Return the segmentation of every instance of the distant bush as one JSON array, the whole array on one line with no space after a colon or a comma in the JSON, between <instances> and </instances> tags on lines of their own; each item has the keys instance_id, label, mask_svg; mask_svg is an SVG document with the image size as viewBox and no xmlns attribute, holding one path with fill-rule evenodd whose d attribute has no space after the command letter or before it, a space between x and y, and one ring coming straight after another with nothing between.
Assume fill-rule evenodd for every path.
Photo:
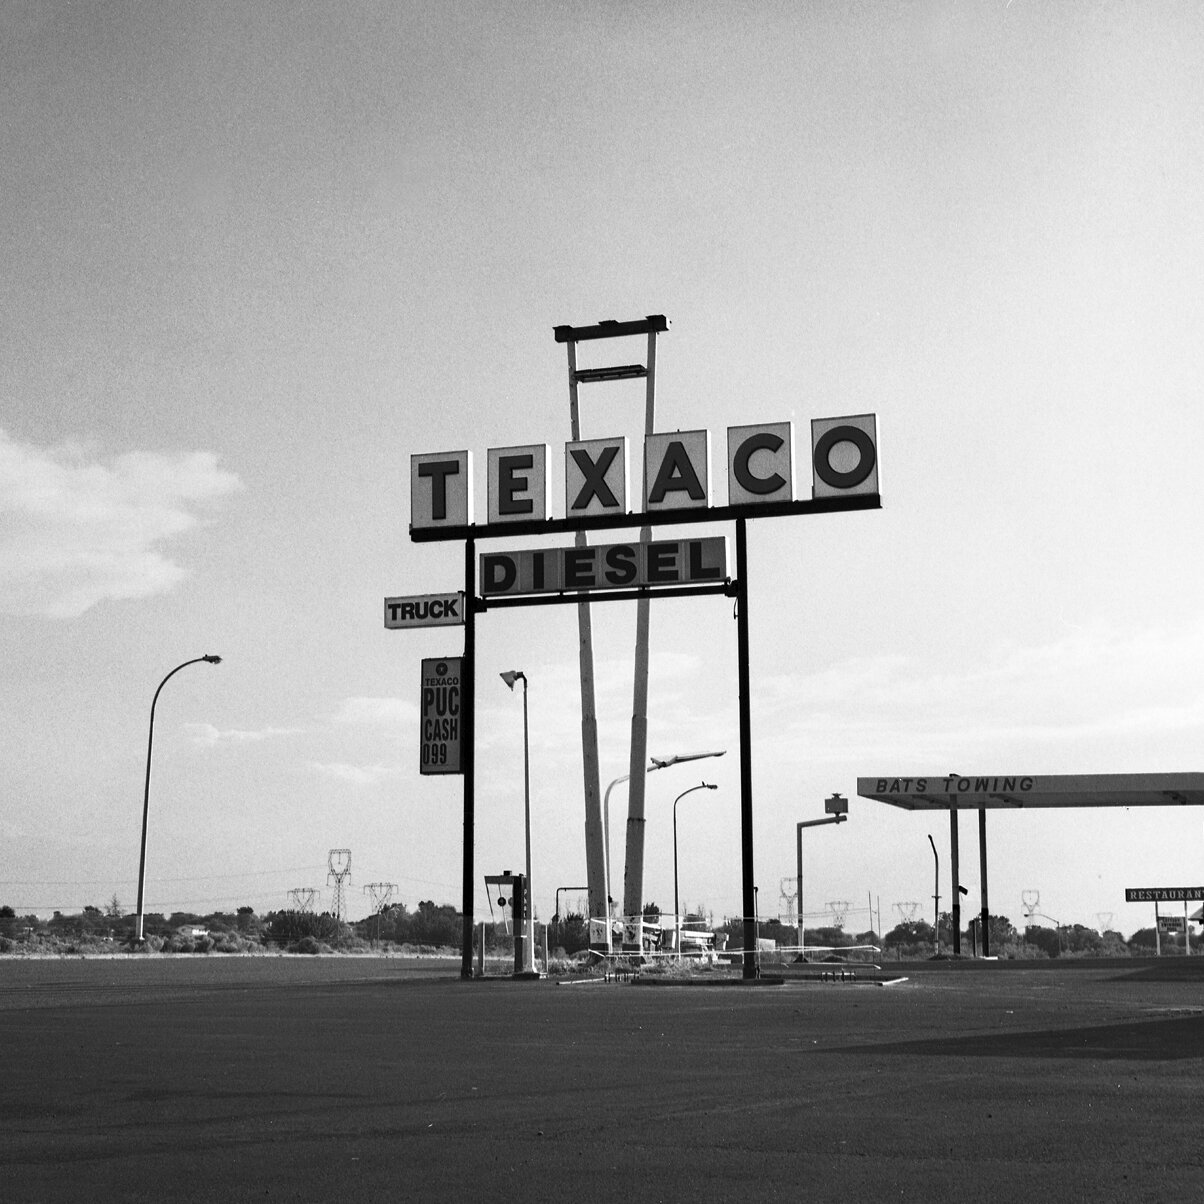
<instances>
[{"instance_id":1,"label":"distant bush","mask_svg":"<svg viewBox=\"0 0 1204 1204\"><path fill-rule=\"evenodd\" d=\"M306 936L286 946L286 952L313 955L332 952L329 946L312 936Z\"/></svg>"}]
</instances>

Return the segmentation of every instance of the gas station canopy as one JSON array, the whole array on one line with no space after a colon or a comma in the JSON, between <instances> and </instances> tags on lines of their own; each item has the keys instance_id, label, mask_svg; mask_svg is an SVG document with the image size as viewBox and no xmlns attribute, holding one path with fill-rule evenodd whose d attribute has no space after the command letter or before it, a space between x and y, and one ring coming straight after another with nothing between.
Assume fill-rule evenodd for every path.
<instances>
[{"instance_id":1,"label":"gas station canopy","mask_svg":"<svg viewBox=\"0 0 1204 1204\"><path fill-rule=\"evenodd\" d=\"M1146 773L1138 774L961 776L951 775L858 777L857 795L905 809L934 811L1033 808L1175 805L1204 805L1204 773Z\"/></svg>"}]
</instances>

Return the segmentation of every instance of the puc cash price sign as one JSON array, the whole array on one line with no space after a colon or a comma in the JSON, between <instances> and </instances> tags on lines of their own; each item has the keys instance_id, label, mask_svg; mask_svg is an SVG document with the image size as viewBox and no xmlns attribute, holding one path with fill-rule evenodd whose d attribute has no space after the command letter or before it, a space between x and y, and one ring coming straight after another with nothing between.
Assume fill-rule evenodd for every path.
<instances>
[{"instance_id":1,"label":"puc cash price sign","mask_svg":"<svg viewBox=\"0 0 1204 1204\"><path fill-rule=\"evenodd\" d=\"M420 725L420 773L428 775L459 774L463 772L462 748L461 703L462 657L422 659L421 668Z\"/></svg>"}]
</instances>

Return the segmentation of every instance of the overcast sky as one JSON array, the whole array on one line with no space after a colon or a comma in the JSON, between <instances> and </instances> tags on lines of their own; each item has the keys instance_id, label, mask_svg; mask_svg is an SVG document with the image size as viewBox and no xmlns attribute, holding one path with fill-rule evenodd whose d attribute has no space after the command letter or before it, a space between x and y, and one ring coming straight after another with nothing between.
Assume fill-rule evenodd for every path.
<instances>
[{"instance_id":1,"label":"overcast sky","mask_svg":"<svg viewBox=\"0 0 1204 1204\"><path fill-rule=\"evenodd\" d=\"M948 906L948 821L855 799L857 775L1168 772L1204 769L1204 573L1199 552L1204 221L1204 17L1196 3L754 4L680 3L6 3L0 5L0 595L6 687L0 696L0 902L43 913L135 899L148 715L155 686L180 661L219 653L171 679L157 709L146 899L148 911L283 908L291 888L326 886L328 850L352 849L351 915L368 912L368 883L395 883L404 903L460 901L461 783L417 774L419 660L462 651L460 630L385 631L382 597L460 588L461 545L409 543L409 456L468 447L482 471L488 447L549 442L558 483L569 426L565 353L551 327L664 313L673 325L658 343L658 427L711 430L719 464L727 425L793 420L803 443L812 418L877 413L883 510L749 524L755 859L760 913L776 914L795 867L795 826L836 790L851 798L849 823L805 835L806 912L846 900L858 931L872 899L888 929L911 904L931 918L934 834ZM522 867L522 709L496 673L521 667L529 677L535 901L541 918L585 882L575 607L491 611L479 621L477 875ZM706 778L678 810L682 902L741 914L736 636L730 600L707 598L653 604L649 752L728 748L726 757L648 779L645 897L672 908L672 799ZM1023 890L1057 921L1148 927L1153 909L1123 903L1124 886L1194 884L1204 879L1204 832L1196 809L991 814L990 908L1021 923ZM594 608L602 784L627 772L635 609L617 602ZM583 434L642 438L643 386L629 382L582 389ZM978 907L976 824L962 823L962 880ZM639 344L582 345L586 364L641 359ZM626 795L612 794L615 867L621 866Z\"/></svg>"}]
</instances>

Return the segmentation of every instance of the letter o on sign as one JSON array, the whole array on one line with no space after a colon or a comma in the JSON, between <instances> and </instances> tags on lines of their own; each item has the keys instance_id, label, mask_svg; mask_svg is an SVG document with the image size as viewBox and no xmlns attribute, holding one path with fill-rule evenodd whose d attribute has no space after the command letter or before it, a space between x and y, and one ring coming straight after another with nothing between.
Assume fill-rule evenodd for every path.
<instances>
[{"instance_id":1,"label":"letter o on sign","mask_svg":"<svg viewBox=\"0 0 1204 1204\"><path fill-rule=\"evenodd\" d=\"M813 498L879 493L875 414L816 420L812 421ZM850 449L856 459L841 453L833 463L833 453L842 446Z\"/></svg>"}]
</instances>

